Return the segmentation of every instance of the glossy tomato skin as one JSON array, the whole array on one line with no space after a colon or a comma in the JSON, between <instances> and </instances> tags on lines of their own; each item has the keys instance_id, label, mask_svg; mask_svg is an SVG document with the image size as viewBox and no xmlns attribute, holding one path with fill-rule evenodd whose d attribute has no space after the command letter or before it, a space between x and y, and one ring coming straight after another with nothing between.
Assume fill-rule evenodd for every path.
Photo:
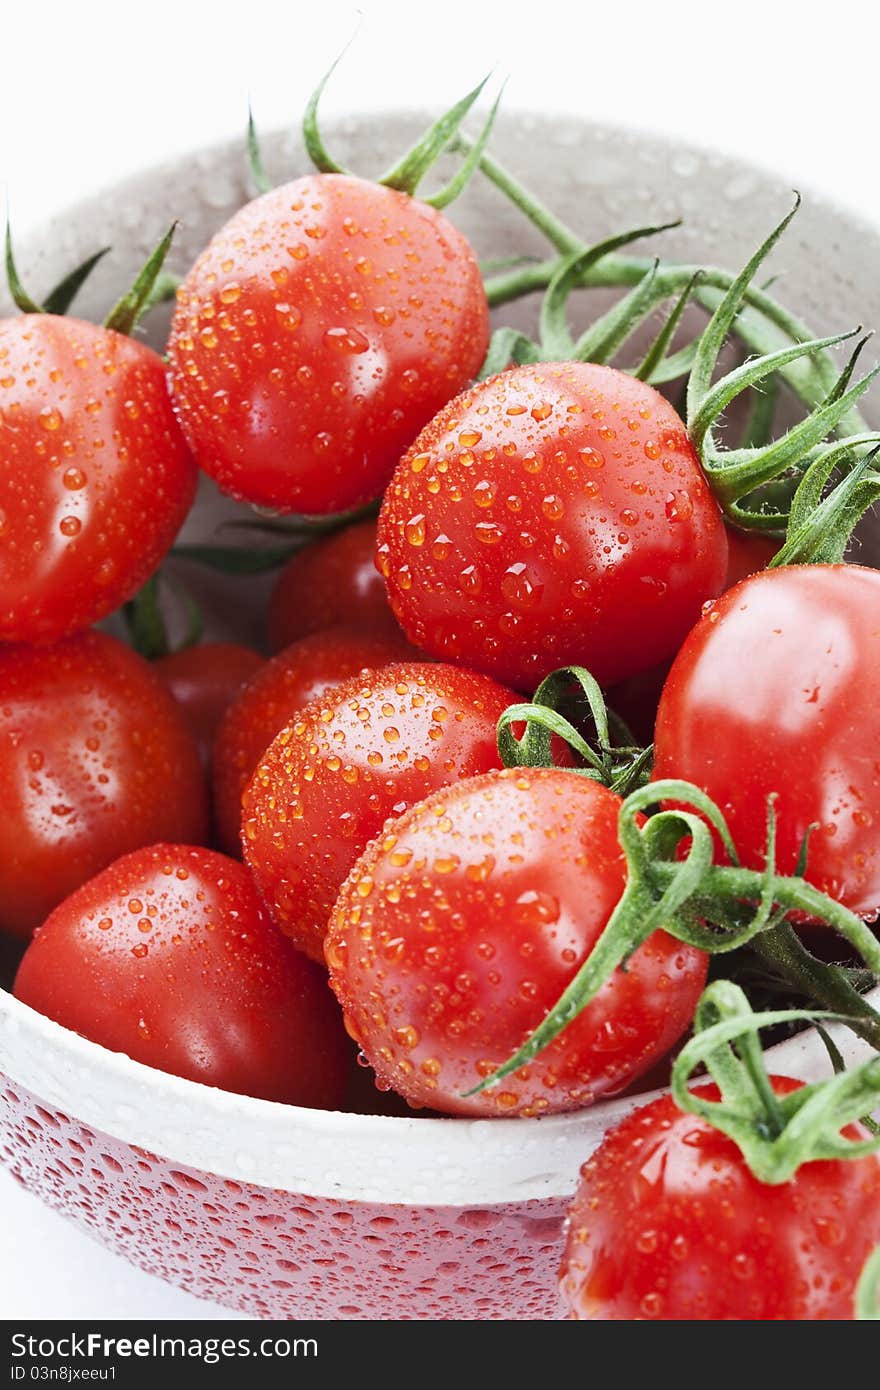
<instances>
[{"instance_id":1,"label":"glossy tomato skin","mask_svg":"<svg viewBox=\"0 0 880 1390\"><path fill-rule=\"evenodd\" d=\"M488 310L477 263L470 245L442 214L402 193L347 175L313 174L271 191L239 210L202 253L180 290L169 346L173 394L188 439L202 467L234 497L284 510L320 514L346 511L379 496L400 457L420 429L478 370L488 346Z\"/></svg>"},{"instance_id":2,"label":"glossy tomato skin","mask_svg":"<svg viewBox=\"0 0 880 1390\"><path fill-rule=\"evenodd\" d=\"M347 527L326 538L314 541L297 552L282 570L270 600L268 620L269 643L274 652L311 634L341 625L356 626L362 630L400 636L400 629L389 606L385 584L375 565L376 521L369 519Z\"/></svg>"},{"instance_id":3,"label":"glossy tomato skin","mask_svg":"<svg viewBox=\"0 0 880 1390\"><path fill-rule=\"evenodd\" d=\"M49 642L92 625L134 594L168 551L194 497L197 470L173 414L162 359L143 344L94 324L50 315L27 315L0 322L0 641Z\"/></svg>"},{"instance_id":4,"label":"glossy tomato skin","mask_svg":"<svg viewBox=\"0 0 880 1390\"><path fill-rule=\"evenodd\" d=\"M535 1115L577 1109L624 1088L663 1055L687 1028L706 977L707 957L658 931L629 958L626 971L617 971L585 1010L532 1063L477 1096L464 1095L512 1055L555 1004L589 954L623 892L626 871L616 832L620 798L599 784L566 771L513 769L469 779L434 794L384 830L359 859L341 890L324 947L332 986L346 1014L346 1024L380 1078L412 1102L454 1115Z\"/></svg>"},{"instance_id":5,"label":"glossy tomato skin","mask_svg":"<svg viewBox=\"0 0 880 1390\"><path fill-rule=\"evenodd\" d=\"M265 663L264 658L251 649L231 643L203 643L173 652L154 663L156 669L183 710L198 743L203 765L209 766L217 730L226 711L243 687Z\"/></svg>"},{"instance_id":6,"label":"glossy tomato skin","mask_svg":"<svg viewBox=\"0 0 880 1390\"><path fill-rule=\"evenodd\" d=\"M518 688L531 691L550 670L571 663L586 665L601 683L612 683L671 656L699 615L701 603L722 591L727 557L725 530L682 421L655 390L612 368L568 362L515 367L462 393L425 429L402 460L386 494L379 521L377 561L386 577L392 608L413 644L445 660L460 660Z\"/></svg>"},{"instance_id":7,"label":"glossy tomato skin","mask_svg":"<svg viewBox=\"0 0 880 1390\"><path fill-rule=\"evenodd\" d=\"M350 1071L350 1050L337 1008L321 971L293 948L271 923L242 865L210 850L164 844L143 848L118 860L61 904L37 932L19 967L14 991L19 999L81 1035L157 1069L233 1092L293 1104L331 1108L341 1104Z\"/></svg>"},{"instance_id":8,"label":"glossy tomato skin","mask_svg":"<svg viewBox=\"0 0 880 1390\"><path fill-rule=\"evenodd\" d=\"M516 696L487 678L455 667L416 662L391 664L338 685L305 707L266 750L244 795L242 806L242 841L246 861L275 919L302 949L320 960L329 916L342 883L370 839L379 834L387 817L396 817L437 788L501 765L496 742L496 722Z\"/></svg>"},{"instance_id":9,"label":"glossy tomato skin","mask_svg":"<svg viewBox=\"0 0 880 1390\"><path fill-rule=\"evenodd\" d=\"M677 777L706 790L724 812L742 862L753 869L764 865L768 797L776 795L778 870L794 873L803 839L813 823L805 877L814 885L861 915L872 916L880 906L880 708L875 697L880 674L880 573L854 565L780 566L749 578L724 595L702 616L673 664L661 698L656 727L655 778Z\"/></svg>"},{"instance_id":10,"label":"glossy tomato skin","mask_svg":"<svg viewBox=\"0 0 880 1390\"><path fill-rule=\"evenodd\" d=\"M679 1111L670 1096L664 1096L626 1117L608 1135L584 1168L569 1216L561 1282L563 1300L573 1318L589 1320L853 1320L855 1287L865 1261L880 1238L880 1156L805 1163L788 1183L765 1185L753 1177L736 1145L702 1119ZM773 1077L774 1090L783 1095L803 1084L785 1077ZM717 1100L716 1086L707 1083L697 1093ZM855 1124L846 1134L867 1139L867 1131Z\"/></svg>"},{"instance_id":11,"label":"glossy tomato skin","mask_svg":"<svg viewBox=\"0 0 880 1390\"><path fill-rule=\"evenodd\" d=\"M198 843L207 835L207 796L197 748L185 718L162 681L149 664L123 644L100 632L87 632L49 647L0 647L0 797L5 811L0 821L0 930L25 938L60 901L121 854L172 835Z\"/></svg>"},{"instance_id":12,"label":"glossy tomato skin","mask_svg":"<svg viewBox=\"0 0 880 1390\"><path fill-rule=\"evenodd\" d=\"M409 655L411 650L400 632L387 636L345 628L335 628L296 642L273 658L247 683L222 720L215 743L213 762L214 811L220 844L229 854L240 854L242 794L263 754L276 736L305 705L333 687L366 669L378 667Z\"/></svg>"}]
</instances>

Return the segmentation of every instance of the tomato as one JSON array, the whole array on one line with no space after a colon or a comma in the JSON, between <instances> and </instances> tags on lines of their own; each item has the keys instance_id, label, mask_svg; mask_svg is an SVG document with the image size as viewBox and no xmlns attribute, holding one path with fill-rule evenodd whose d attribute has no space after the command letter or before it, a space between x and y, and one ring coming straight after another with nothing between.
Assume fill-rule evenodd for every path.
<instances>
[{"instance_id":1,"label":"tomato","mask_svg":"<svg viewBox=\"0 0 880 1390\"><path fill-rule=\"evenodd\" d=\"M251 649L228 643L204 643L173 652L155 662L156 669L185 713L198 743L204 766L209 764L217 730L226 710L247 682L265 664L263 658Z\"/></svg>"},{"instance_id":2,"label":"tomato","mask_svg":"<svg viewBox=\"0 0 880 1390\"><path fill-rule=\"evenodd\" d=\"M303 950L320 960L328 918L342 883L370 839L379 834L387 817L397 816L437 788L501 765L496 742L496 725L501 714L517 697L485 677L449 666L414 662L392 664L337 685L305 707L268 747L242 799L243 847L246 861L276 920Z\"/></svg>"},{"instance_id":3,"label":"tomato","mask_svg":"<svg viewBox=\"0 0 880 1390\"><path fill-rule=\"evenodd\" d=\"M707 956L658 930L607 981L596 997L534 1061L477 1096L464 1095L512 1056L555 1004L589 954L624 890L626 868L616 834L620 797L593 781L559 769L513 769L469 779L434 794L405 814L368 847L343 885L324 945L332 986L345 1011L346 1024L380 1078L410 1101L455 1115L532 1115L576 1109L622 1089L663 1055L687 1029L707 974Z\"/></svg>"},{"instance_id":4,"label":"tomato","mask_svg":"<svg viewBox=\"0 0 880 1390\"><path fill-rule=\"evenodd\" d=\"M744 533L732 527L727 527L728 553L728 567L724 586L725 590L733 587L743 579L767 568L781 547L782 541L759 534Z\"/></svg>"},{"instance_id":5,"label":"tomato","mask_svg":"<svg viewBox=\"0 0 880 1390\"><path fill-rule=\"evenodd\" d=\"M38 930L21 963L13 989L17 997L40 1012L97 1043L160 1070L229 1091L292 1104L333 1108L341 1103L350 1070L349 1049L337 1008L321 971L296 951L271 923L242 865L210 850L161 843L123 856L62 903Z\"/></svg>"},{"instance_id":6,"label":"tomato","mask_svg":"<svg viewBox=\"0 0 880 1390\"><path fill-rule=\"evenodd\" d=\"M235 497L279 509L317 514L346 511L379 496L401 455L421 428L478 371L488 347L488 309L477 263L469 243L441 213L402 193L350 176L312 174L268 192L238 211L202 253L180 290L169 345L173 396L187 437L202 467Z\"/></svg>"},{"instance_id":7,"label":"tomato","mask_svg":"<svg viewBox=\"0 0 880 1390\"><path fill-rule=\"evenodd\" d=\"M284 567L271 596L268 619L269 643L274 652L307 635L348 623L362 630L400 636L400 629L389 606L384 581L375 566L376 522L371 519L345 528L328 537L304 546Z\"/></svg>"},{"instance_id":8,"label":"tomato","mask_svg":"<svg viewBox=\"0 0 880 1390\"><path fill-rule=\"evenodd\" d=\"M414 644L446 660L459 660L522 689L531 690L548 671L569 664L584 664L601 683L611 683L671 656L699 615L701 604L722 589L727 556L724 526L682 422L658 392L622 372L589 363L520 366L479 384L448 405L422 433L402 461L385 496L380 518L378 557L396 616Z\"/></svg>"},{"instance_id":9,"label":"tomato","mask_svg":"<svg viewBox=\"0 0 880 1390\"><path fill-rule=\"evenodd\" d=\"M0 930L25 937L73 890L124 852L172 836L197 842L207 834L207 798L198 752L185 717L152 667L127 647L105 634L90 631L48 647L0 647L0 798L5 809L0 822Z\"/></svg>"},{"instance_id":10,"label":"tomato","mask_svg":"<svg viewBox=\"0 0 880 1390\"><path fill-rule=\"evenodd\" d=\"M242 793L271 741L306 703L361 671L403 658L410 650L399 630L395 638L339 627L301 640L276 656L248 682L223 719L216 738L213 761L215 818L221 846L230 853L238 854L240 846Z\"/></svg>"},{"instance_id":11,"label":"tomato","mask_svg":"<svg viewBox=\"0 0 880 1390\"><path fill-rule=\"evenodd\" d=\"M608 1135L584 1168L569 1216L560 1290L573 1318L600 1320L776 1320L853 1319L855 1287L863 1264L880 1238L880 1156L805 1163L790 1181L770 1186L757 1181L734 1143L702 1119L678 1110L670 1096L664 1096L626 1117ZM802 1083L781 1076L771 1080L778 1095L798 1088ZM716 1086L706 1083L696 1094L718 1099ZM847 1126L847 1136L869 1138L861 1125Z\"/></svg>"},{"instance_id":12,"label":"tomato","mask_svg":"<svg viewBox=\"0 0 880 1390\"><path fill-rule=\"evenodd\" d=\"M0 641L49 642L92 625L133 595L166 554L193 501L197 471L172 412L162 359L141 343L90 323L48 315L27 315L0 322Z\"/></svg>"},{"instance_id":13,"label":"tomato","mask_svg":"<svg viewBox=\"0 0 880 1390\"><path fill-rule=\"evenodd\" d=\"M656 726L655 778L684 778L704 789L724 812L742 863L753 868L764 866L769 796L776 795L778 870L786 874L795 872L801 845L812 824L806 877L813 885L865 917L880 909L880 707L875 696L880 680L880 572L853 565L811 565L774 568L747 579L721 597L701 618L675 660L663 691Z\"/></svg>"}]
</instances>

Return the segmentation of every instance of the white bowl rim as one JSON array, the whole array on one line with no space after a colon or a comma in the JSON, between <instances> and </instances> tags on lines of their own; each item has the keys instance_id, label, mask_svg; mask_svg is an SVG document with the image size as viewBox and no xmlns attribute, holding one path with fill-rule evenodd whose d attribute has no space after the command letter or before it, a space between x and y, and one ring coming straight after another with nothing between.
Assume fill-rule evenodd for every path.
<instances>
[{"instance_id":1,"label":"white bowl rim","mask_svg":"<svg viewBox=\"0 0 880 1390\"><path fill-rule=\"evenodd\" d=\"M613 1123L663 1091L604 1101L587 1110L535 1119L440 1119L369 1116L288 1106L229 1093L152 1069L75 1034L0 990L0 1076L87 1127L176 1163L222 1177L297 1194L345 1201L420 1206L483 1206L570 1197L579 1167ZM714 158L730 171L748 171L785 189L786 179L764 165L702 145L622 123L593 122L567 111L537 112L526 109L506 113L549 127L562 120L613 140L621 134L654 151ZM200 155L213 158L231 154L237 143L226 138L138 171L67 209L63 217L76 217L135 186ZM813 1029L771 1048L769 1055L773 1068L808 1081L828 1071L827 1052ZM860 213L813 192L810 201L837 215L856 236L877 241L879 233ZM847 1062L869 1055L870 1049L842 1026L831 1029ZM61 216L29 229L34 239L60 224ZM358 117L351 114L325 122L328 130ZM416 112L396 109L389 118L411 119ZM282 140L282 131L269 131L265 143ZM867 997L880 1007L880 988Z\"/></svg>"}]
</instances>

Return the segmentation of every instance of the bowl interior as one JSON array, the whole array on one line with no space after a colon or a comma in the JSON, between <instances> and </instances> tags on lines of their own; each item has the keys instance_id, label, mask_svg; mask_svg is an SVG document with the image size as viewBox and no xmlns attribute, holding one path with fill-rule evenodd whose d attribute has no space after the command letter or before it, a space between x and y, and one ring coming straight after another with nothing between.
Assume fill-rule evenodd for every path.
<instances>
[{"instance_id":1,"label":"bowl interior","mask_svg":"<svg viewBox=\"0 0 880 1390\"><path fill-rule=\"evenodd\" d=\"M376 1201L499 1202L570 1193L579 1164L614 1118L636 1101L612 1101L578 1114L531 1121L481 1121L374 1118L312 1112L233 1096L159 1073L84 1041L0 993L0 1070L42 1098L118 1138L215 1173L292 1191ZM785 178L692 146L578 120L508 113L498 121L493 149L525 182L589 241L632 226L684 218L656 244L668 258L739 268L792 202ZM243 141L204 149L135 175L102 196L81 203L41 230L18 252L22 275L38 296L99 245L114 245L77 304L78 314L98 318L122 291L172 217L183 218L168 267L182 274L214 231L250 196ZM780 276L774 292L819 334L880 321L880 234L817 196L808 195L793 227L774 252L766 273ZM477 177L451 213L483 257L546 256L549 248L524 218L487 183ZM181 575L206 612L208 636L260 643L261 615L271 578L227 580L187 565ZM424 116L349 118L328 127L328 142L344 164L366 174L387 166L426 124ZM229 540L218 528L243 511L204 481L184 538ZM295 136L278 131L263 138L265 163L277 183L307 170L307 160ZM786 1043L778 1063L805 1077L823 1065L824 1051L813 1036ZM506 319L533 331L538 307L533 299L506 311ZM147 336L161 348L170 310L153 311ZM880 559L877 525L866 527L863 560ZM880 426L880 392L864 410L872 424ZM859 1047L848 1036L840 1041L855 1055ZM0 315L11 308L0 295Z\"/></svg>"}]
</instances>

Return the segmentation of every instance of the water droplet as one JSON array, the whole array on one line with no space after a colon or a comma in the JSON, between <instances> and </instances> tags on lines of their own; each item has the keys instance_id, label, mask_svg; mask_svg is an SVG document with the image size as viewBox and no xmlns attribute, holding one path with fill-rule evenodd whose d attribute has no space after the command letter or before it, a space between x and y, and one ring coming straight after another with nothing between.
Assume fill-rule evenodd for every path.
<instances>
[{"instance_id":1,"label":"water droplet","mask_svg":"<svg viewBox=\"0 0 880 1390\"><path fill-rule=\"evenodd\" d=\"M424 514L418 513L410 518L404 525L404 535L407 542L412 546L416 548L423 546L426 537L425 520Z\"/></svg>"},{"instance_id":2,"label":"water droplet","mask_svg":"<svg viewBox=\"0 0 880 1390\"><path fill-rule=\"evenodd\" d=\"M544 591L544 585L533 581L529 576L526 565L521 562L517 562L509 567L501 578L500 587L503 594L510 602L522 609L532 609L539 605Z\"/></svg>"},{"instance_id":3,"label":"water droplet","mask_svg":"<svg viewBox=\"0 0 880 1390\"><path fill-rule=\"evenodd\" d=\"M342 327L332 327L324 331L324 342L346 355L357 355L368 351L370 346L369 340L359 329Z\"/></svg>"},{"instance_id":4,"label":"water droplet","mask_svg":"<svg viewBox=\"0 0 880 1390\"><path fill-rule=\"evenodd\" d=\"M63 418L60 411L56 408L47 406L41 409L38 416L40 427L49 432L55 432L60 428L63 422Z\"/></svg>"},{"instance_id":5,"label":"water droplet","mask_svg":"<svg viewBox=\"0 0 880 1390\"><path fill-rule=\"evenodd\" d=\"M554 895L538 890L526 890L518 896L513 905L513 918L522 925L541 925L552 924L558 921L560 914L560 902Z\"/></svg>"}]
</instances>

